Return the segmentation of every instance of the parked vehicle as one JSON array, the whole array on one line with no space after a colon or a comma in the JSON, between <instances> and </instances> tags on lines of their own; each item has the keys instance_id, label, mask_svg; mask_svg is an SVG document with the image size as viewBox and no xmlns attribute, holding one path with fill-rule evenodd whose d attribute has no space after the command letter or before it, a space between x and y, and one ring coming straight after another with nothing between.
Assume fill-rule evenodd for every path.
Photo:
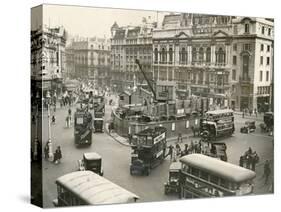
<instances>
[{"instance_id":1,"label":"parked vehicle","mask_svg":"<svg viewBox=\"0 0 281 212\"><path fill-rule=\"evenodd\" d=\"M164 189L165 194L174 193L179 193L180 189L179 181L180 175L181 163L179 162L172 162L169 169L169 176L168 183L167 181L164 185Z\"/></svg>"},{"instance_id":2,"label":"parked vehicle","mask_svg":"<svg viewBox=\"0 0 281 212\"><path fill-rule=\"evenodd\" d=\"M244 126L242 128L241 126L240 132L243 133L247 133L254 132L256 130L255 121L246 121Z\"/></svg>"},{"instance_id":3,"label":"parked vehicle","mask_svg":"<svg viewBox=\"0 0 281 212\"><path fill-rule=\"evenodd\" d=\"M102 158L98 153L94 152L89 152L91 153L85 153L83 154L83 158L82 160L78 160L79 170L79 171L83 171L87 170L92 171L100 175L101 176L103 176L104 172L103 171L102 162Z\"/></svg>"}]
</instances>

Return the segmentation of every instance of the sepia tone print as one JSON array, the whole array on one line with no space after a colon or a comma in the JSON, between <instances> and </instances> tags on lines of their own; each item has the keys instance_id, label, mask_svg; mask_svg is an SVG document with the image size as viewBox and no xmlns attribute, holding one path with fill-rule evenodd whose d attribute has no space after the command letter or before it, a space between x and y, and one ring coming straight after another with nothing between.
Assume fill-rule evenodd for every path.
<instances>
[{"instance_id":1,"label":"sepia tone print","mask_svg":"<svg viewBox=\"0 0 281 212\"><path fill-rule=\"evenodd\" d=\"M274 50L274 19L268 18L170 12L54 5L46 5L31 8L31 190L31 202L41 207L49 207L112 204L191 199L196 198L272 194L274 190Z\"/></svg>"}]
</instances>

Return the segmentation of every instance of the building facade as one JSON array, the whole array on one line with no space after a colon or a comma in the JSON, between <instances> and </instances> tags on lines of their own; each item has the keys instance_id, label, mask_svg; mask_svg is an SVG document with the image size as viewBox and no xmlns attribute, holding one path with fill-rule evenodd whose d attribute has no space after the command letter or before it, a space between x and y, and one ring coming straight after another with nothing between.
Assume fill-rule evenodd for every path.
<instances>
[{"instance_id":1,"label":"building facade","mask_svg":"<svg viewBox=\"0 0 281 212\"><path fill-rule=\"evenodd\" d=\"M77 38L72 40L70 44L67 48L68 52L67 54L68 58L67 61L73 61L73 65L70 64L70 66L73 66L73 75L72 73L73 78L89 79L94 81L96 87L104 87L109 86L110 82L110 77L109 73L110 67L110 41L104 38L98 38L94 37L92 38Z\"/></svg>"},{"instance_id":2,"label":"building facade","mask_svg":"<svg viewBox=\"0 0 281 212\"><path fill-rule=\"evenodd\" d=\"M177 83L177 90L186 90L189 95L209 96L215 104L227 106L237 110L247 109L252 110L256 109L263 110L268 110L265 106L270 104L270 98L272 80L273 40L274 29L272 20L257 18L250 18L226 16L191 14L171 14L165 16L163 21L162 28L153 30L153 78L157 81L173 81Z\"/></svg>"},{"instance_id":3,"label":"building facade","mask_svg":"<svg viewBox=\"0 0 281 212\"><path fill-rule=\"evenodd\" d=\"M274 25L272 20L257 18L238 17L233 19L233 30L232 53L232 68L230 78L232 88L231 105L236 108L241 109L257 110L262 112L270 110L273 97L272 95L273 72L274 40Z\"/></svg>"},{"instance_id":4,"label":"building facade","mask_svg":"<svg viewBox=\"0 0 281 212\"><path fill-rule=\"evenodd\" d=\"M34 90L41 89L42 88L44 95L46 91L51 91L51 93L60 93L61 91L63 78L65 77L66 66L65 53L66 33L63 27L49 28L45 26L37 30L31 31L31 85Z\"/></svg>"},{"instance_id":5,"label":"building facade","mask_svg":"<svg viewBox=\"0 0 281 212\"><path fill-rule=\"evenodd\" d=\"M143 75L139 69L138 65L134 62L138 58L143 70L146 74L148 78L152 79L152 32L156 25L155 23L149 23L144 19L142 25L136 27L132 26L119 27L116 21L111 28L111 74L112 76L111 83L113 87L116 91L121 91L128 88L133 86L135 80L139 84L146 84Z\"/></svg>"}]
</instances>

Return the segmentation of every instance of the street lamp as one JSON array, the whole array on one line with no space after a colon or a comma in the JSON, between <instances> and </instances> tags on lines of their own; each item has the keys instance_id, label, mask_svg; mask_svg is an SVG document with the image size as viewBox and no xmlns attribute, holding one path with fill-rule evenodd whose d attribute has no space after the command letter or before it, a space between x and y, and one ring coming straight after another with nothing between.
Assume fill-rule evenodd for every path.
<instances>
[{"instance_id":1,"label":"street lamp","mask_svg":"<svg viewBox=\"0 0 281 212\"><path fill-rule=\"evenodd\" d=\"M51 98L50 93L48 90L46 96L47 101L47 105L48 119L48 142L49 150L48 155L49 161L52 161L53 159L53 155L54 157L52 149L51 132L51 124L50 117L51 119L50 114L50 107L51 101L50 103Z\"/></svg>"},{"instance_id":2,"label":"street lamp","mask_svg":"<svg viewBox=\"0 0 281 212\"><path fill-rule=\"evenodd\" d=\"M35 120L35 128L34 132L35 134L34 141L33 145L34 143L33 159L35 162L38 158L38 155L42 153L38 152L38 146L39 142L38 135L38 120L39 116L38 111L40 96L38 92L36 93L35 102L36 103L35 106L36 106L35 117L34 122Z\"/></svg>"}]
</instances>

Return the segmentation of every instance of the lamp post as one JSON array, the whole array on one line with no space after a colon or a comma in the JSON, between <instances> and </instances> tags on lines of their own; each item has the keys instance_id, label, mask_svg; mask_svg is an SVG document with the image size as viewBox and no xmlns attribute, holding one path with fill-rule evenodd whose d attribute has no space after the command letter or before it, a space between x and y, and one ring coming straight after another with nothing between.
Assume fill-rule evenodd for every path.
<instances>
[{"instance_id":1,"label":"lamp post","mask_svg":"<svg viewBox=\"0 0 281 212\"><path fill-rule=\"evenodd\" d=\"M34 147L33 155L33 159L35 162L38 158L38 154L42 154L38 152L38 146L39 142L38 135L38 119L39 117L38 110L40 97L38 92L36 94L35 101L36 105L35 118L34 120L36 122L34 123L35 127L34 133L35 133L34 139L34 143L32 144L34 144L33 149Z\"/></svg>"},{"instance_id":2,"label":"lamp post","mask_svg":"<svg viewBox=\"0 0 281 212\"><path fill-rule=\"evenodd\" d=\"M49 161L53 161L53 155L54 157L52 148L51 133L51 124L50 117L51 119L50 114L50 102L51 98L50 93L48 90L46 96L47 101L47 105L48 121L48 142L49 150L48 155Z\"/></svg>"}]
</instances>

